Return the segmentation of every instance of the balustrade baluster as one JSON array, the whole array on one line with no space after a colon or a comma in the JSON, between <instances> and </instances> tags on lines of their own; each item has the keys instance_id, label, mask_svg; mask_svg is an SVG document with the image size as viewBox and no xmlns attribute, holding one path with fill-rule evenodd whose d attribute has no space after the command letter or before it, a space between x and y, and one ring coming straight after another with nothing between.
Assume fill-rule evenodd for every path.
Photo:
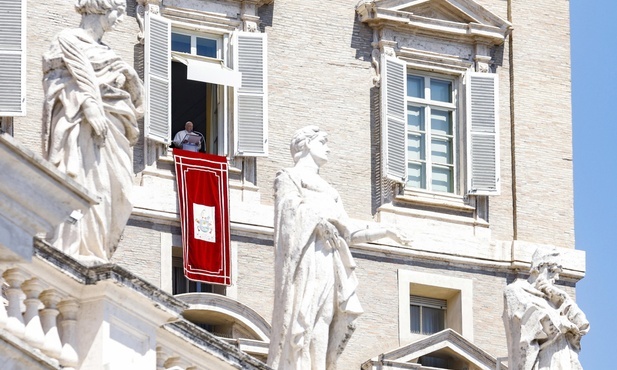
<instances>
[{"instance_id":1,"label":"balustrade baluster","mask_svg":"<svg viewBox=\"0 0 617 370\"><path fill-rule=\"evenodd\" d=\"M57 306L61 298L60 294L55 289L51 289L41 292L40 299L45 307L40 313L42 327L45 334L45 341L43 347L41 348L44 353L53 358L60 358L62 350L62 345L58 330L57 321L57 317L59 313Z\"/></svg>"},{"instance_id":2,"label":"balustrade baluster","mask_svg":"<svg viewBox=\"0 0 617 370\"><path fill-rule=\"evenodd\" d=\"M78 364L79 359L77 352L77 314L79 306L77 302L73 299L68 299L60 302L58 305L58 309L62 317L60 324L62 331L62 341L63 345L60 358L60 364L66 367L75 368Z\"/></svg>"},{"instance_id":3,"label":"balustrade baluster","mask_svg":"<svg viewBox=\"0 0 617 370\"><path fill-rule=\"evenodd\" d=\"M21 309L21 304L22 294L21 285L25 280L27 276L24 272L16 268L12 268L6 271L5 271L3 275L9 286L6 292L8 303L7 313L8 317L6 327L8 331L20 338L24 338L25 332L25 327Z\"/></svg>"},{"instance_id":4,"label":"balustrade baluster","mask_svg":"<svg viewBox=\"0 0 617 370\"><path fill-rule=\"evenodd\" d=\"M45 341L45 337L39 315L39 307L41 306L41 302L38 297L43 289L43 287L38 278L31 278L23 283L21 287L26 296L24 303L26 307L24 315L25 329L25 333L24 337L26 341L36 348L42 348Z\"/></svg>"}]
</instances>

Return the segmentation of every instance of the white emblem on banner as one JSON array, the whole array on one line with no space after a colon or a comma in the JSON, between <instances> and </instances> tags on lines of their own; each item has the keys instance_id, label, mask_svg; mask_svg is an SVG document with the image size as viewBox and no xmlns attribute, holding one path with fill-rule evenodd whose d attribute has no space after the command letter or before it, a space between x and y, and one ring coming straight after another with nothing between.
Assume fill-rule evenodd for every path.
<instances>
[{"instance_id":1,"label":"white emblem on banner","mask_svg":"<svg viewBox=\"0 0 617 370\"><path fill-rule=\"evenodd\" d=\"M209 242L216 242L215 225L215 207L212 207L193 203L193 214L195 218L194 238L202 240Z\"/></svg>"}]
</instances>

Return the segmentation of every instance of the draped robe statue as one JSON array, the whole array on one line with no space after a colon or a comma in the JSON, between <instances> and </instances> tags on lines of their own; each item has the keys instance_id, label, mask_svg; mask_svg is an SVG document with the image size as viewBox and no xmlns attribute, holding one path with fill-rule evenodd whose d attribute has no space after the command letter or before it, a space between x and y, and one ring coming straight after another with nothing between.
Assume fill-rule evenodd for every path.
<instances>
[{"instance_id":1,"label":"draped robe statue","mask_svg":"<svg viewBox=\"0 0 617 370\"><path fill-rule=\"evenodd\" d=\"M559 254L556 250L538 249L533 256L531 274L528 280L518 280L506 287L504 291L504 313L503 318L507 334L509 358L508 369L516 370L583 370L578 358L581 337L589 331L589 323L584 314L570 296L564 291L554 285L562 268L559 263Z\"/></svg>"},{"instance_id":2,"label":"draped robe statue","mask_svg":"<svg viewBox=\"0 0 617 370\"><path fill-rule=\"evenodd\" d=\"M406 242L396 232L378 228L372 229L362 228L355 231L344 209L338 192L319 175L319 168L326 163L329 151L325 133L315 126L308 126L298 131L292 140L291 150L295 163L293 168L281 170L275 179L275 300L268 365L279 370L297 369L320 370L335 370L337 360L355 329L355 320L363 313L356 291L358 282L354 271L356 267L349 248L353 243L366 242L388 236L400 242Z\"/></svg>"},{"instance_id":3,"label":"draped robe statue","mask_svg":"<svg viewBox=\"0 0 617 370\"><path fill-rule=\"evenodd\" d=\"M43 56L44 88L45 95L44 110L45 126L48 130L48 160L88 189L100 197L100 202L92 207L74 224L66 223L60 226L51 241L54 246L72 256L79 256L99 261L108 261L117 246L132 209L129 198L133 178L131 148L140 136L137 121L142 116L143 85L134 69L118 57L111 48L100 41L104 32L112 29L122 16L126 6L124 0L77 0L76 9L83 15L80 28L62 30L54 39L49 49Z\"/></svg>"}]
</instances>

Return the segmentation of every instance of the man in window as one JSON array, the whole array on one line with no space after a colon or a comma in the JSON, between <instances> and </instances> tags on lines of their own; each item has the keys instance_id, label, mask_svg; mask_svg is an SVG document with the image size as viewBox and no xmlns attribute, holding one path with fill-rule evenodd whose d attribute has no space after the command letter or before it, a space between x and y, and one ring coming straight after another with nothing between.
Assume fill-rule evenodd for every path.
<instances>
[{"instance_id":1,"label":"man in window","mask_svg":"<svg viewBox=\"0 0 617 370\"><path fill-rule=\"evenodd\" d=\"M202 146L202 142L204 139L202 134L198 132L193 130L193 124L191 121L187 121L185 125L185 130L180 130L175 136L173 140L174 147L196 152L200 150Z\"/></svg>"}]
</instances>

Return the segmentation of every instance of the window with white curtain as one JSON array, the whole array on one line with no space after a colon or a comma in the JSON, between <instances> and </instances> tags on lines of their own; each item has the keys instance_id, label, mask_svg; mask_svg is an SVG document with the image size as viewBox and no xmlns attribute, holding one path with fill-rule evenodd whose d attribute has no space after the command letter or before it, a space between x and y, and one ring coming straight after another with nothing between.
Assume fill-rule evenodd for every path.
<instances>
[{"instance_id":1,"label":"window with white curtain","mask_svg":"<svg viewBox=\"0 0 617 370\"><path fill-rule=\"evenodd\" d=\"M428 335L436 333L445 329L447 301L442 299L438 299L412 295L410 297L410 332L417 334Z\"/></svg>"},{"instance_id":2,"label":"window with white curtain","mask_svg":"<svg viewBox=\"0 0 617 370\"><path fill-rule=\"evenodd\" d=\"M456 188L455 180L456 132L456 112L454 84L452 80L423 75L410 71L407 75L407 97L407 186L426 190L439 192L454 193Z\"/></svg>"}]
</instances>

